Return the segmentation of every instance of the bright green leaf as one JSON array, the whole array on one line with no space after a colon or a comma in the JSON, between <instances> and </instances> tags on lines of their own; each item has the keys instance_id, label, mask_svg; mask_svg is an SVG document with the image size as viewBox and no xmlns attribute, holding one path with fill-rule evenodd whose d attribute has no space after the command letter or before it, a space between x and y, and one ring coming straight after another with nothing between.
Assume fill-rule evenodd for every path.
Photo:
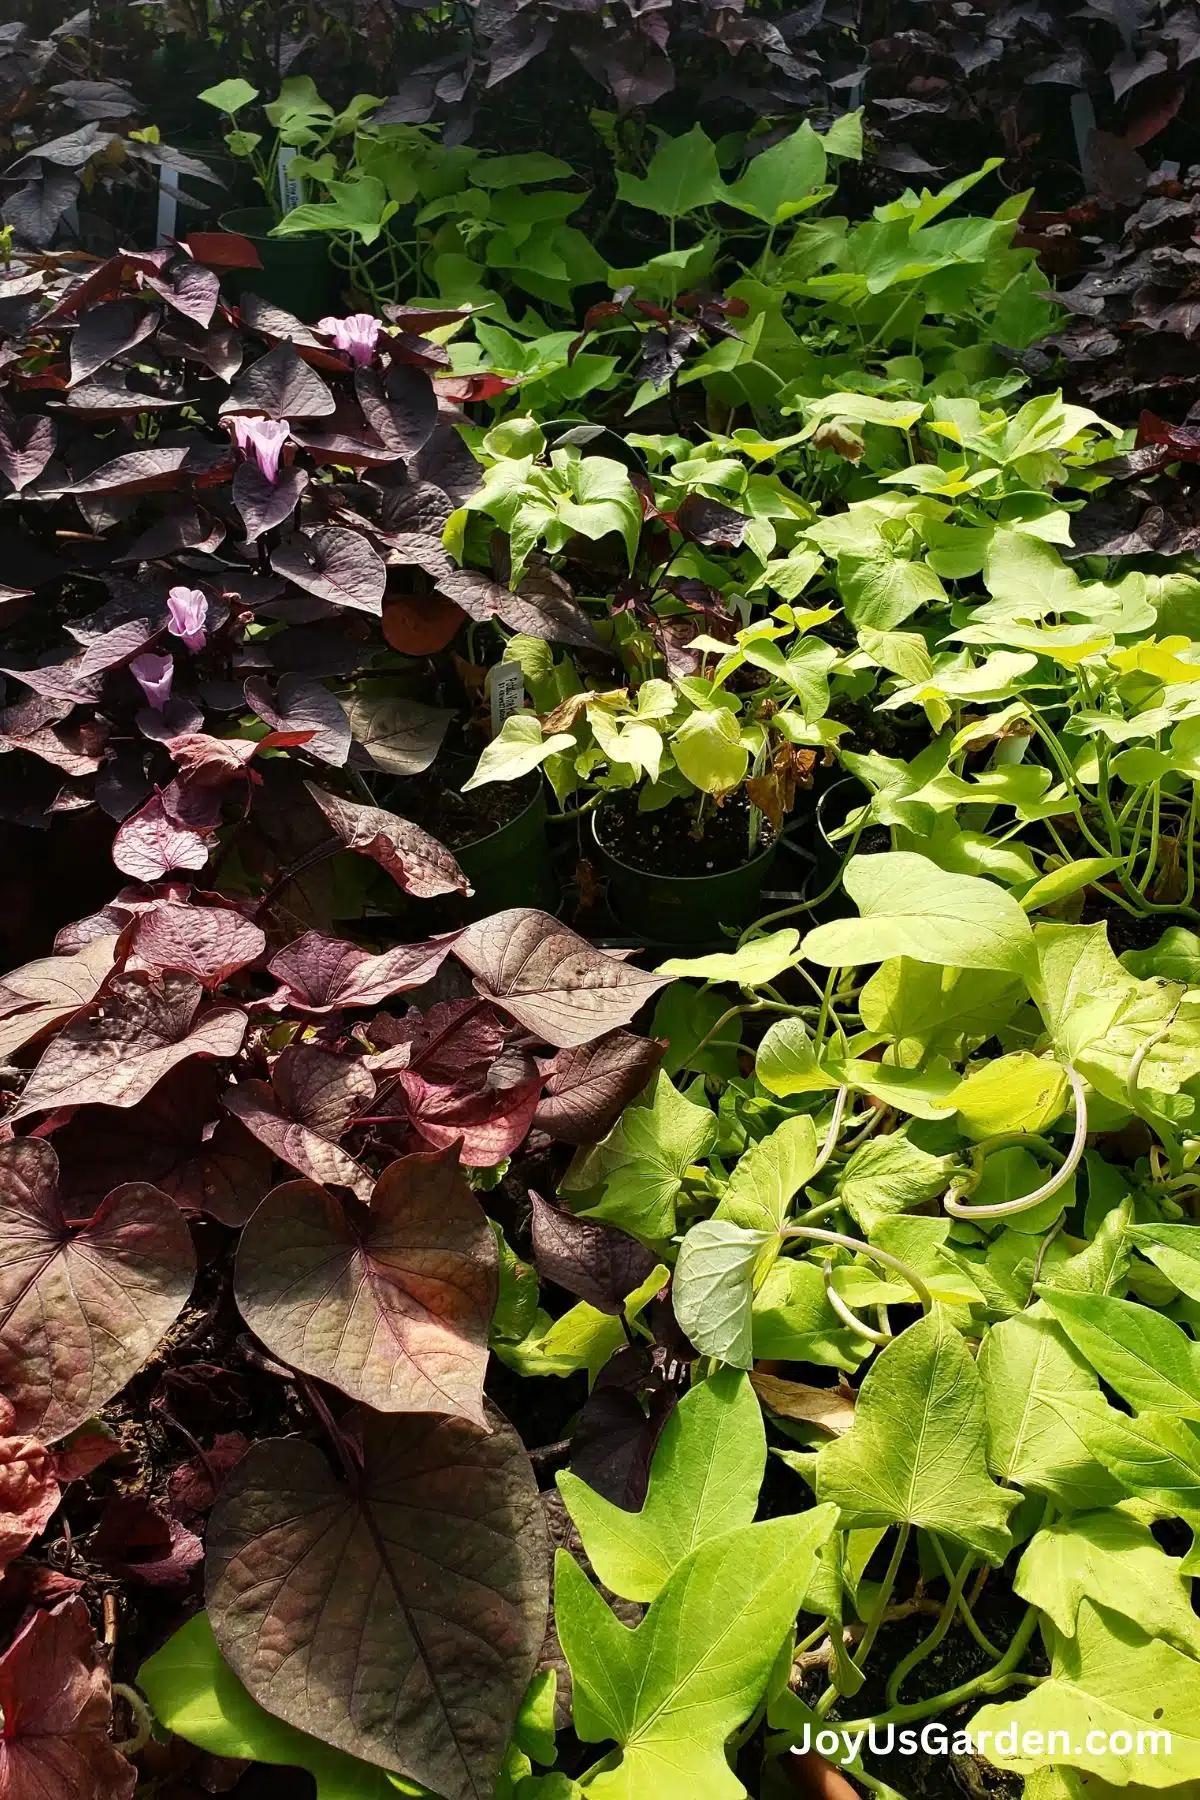
<instances>
[{"instance_id":1,"label":"bright green leaf","mask_svg":"<svg viewBox=\"0 0 1200 1800\"><path fill-rule=\"evenodd\" d=\"M881 962L892 956L908 956L920 962L960 968L1023 973L1032 961L1033 936L1027 919L1011 895L986 879L949 874L913 852L892 852L879 855L852 857L846 867L843 886L859 907L861 917L820 925L808 934L801 945L803 956L822 965L853 965Z\"/></svg>"},{"instance_id":2,"label":"bright green leaf","mask_svg":"<svg viewBox=\"0 0 1200 1800\"><path fill-rule=\"evenodd\" d=\"M726 1368L691 1387L668 1418L654 1452L646 1499L640 1511L632 1512L609 1502L569 1471L557 1476L558 1487L597 1577L607 1588L628 1600L651 1602L680 1562L700 1544L753 1520L766 1459L766 1440L759 1403L745 1375Z\"/></svg>"},{"instance_id":3,"label":"bright green leaf","mask_svg":"<svg viewBox=\"0 0 1200 1800\"><path fill-rule=\"evenodd\" d=\"M780 1647L814 1575L818 1553L834 1526L833 1508L819 1508L739 1528L703 1544L682 1561L634 1631L621 1626L573 1559L560 1550L556 1562L555 1616L558 1633L572 1673L576 1731L587 1742L614 1740L623 1752L618 1765L591 1778L587 1792L597 1800L740 1800L746 1791L727 1763L724 1744L732 1731L750 1715L763 1692Z\"/></svg>"},{"instance_id":4,"label":"bright green leaf","mask_svg":"<svg viewBox=\"0 0 1200 1800\"><path fill-rule=\"evenodd\" d=\"M983 1388L977 1368L958 1331L937 1311L907 1329L884 1348L859 1389L854 1425L847 1435L821 1447L816 1462L817 1499L835 1502L842 1528L907 1523L950 1534L995 1564L1003 1561L1012 1541L1005 1521L1018 1496L1000 1489L989 1477L986 1458L987 1432Z\"/></svg>"}]
</instances>

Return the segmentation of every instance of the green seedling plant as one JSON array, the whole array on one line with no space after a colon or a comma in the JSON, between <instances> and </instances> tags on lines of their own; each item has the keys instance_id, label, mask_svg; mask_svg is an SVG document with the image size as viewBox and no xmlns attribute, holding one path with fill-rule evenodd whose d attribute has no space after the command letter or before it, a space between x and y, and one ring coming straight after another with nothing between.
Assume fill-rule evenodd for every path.
<instances>
[{"instance_id":1,"label":"green seedling plant","mask_svg":"<svg viewBox=\"0 0 1200 1800\"><path fill-rule=\"evenodd\" d=\"M1066 1796L1087 1776L1111 1777L1112 1758L1086 1745L1088 1723L1130 1735L1120 1770L1129 1781L1189 1781L1199 1764L1200 1631L1189 1598L1196 1553L1164 1548L1149 1528L1158 1519L1195 1525L1200 1368L1191 1334L1200 1287L1195 1225L1200 1016L1189 980L1137 974L1111 953L1103 927L1033 922L995 880L946 872L910 851L854 857L844 880L858 914L809 928L753 929L730 951L661 965L676 983L660 1000L655 1028L670 1032L676 1071L625 1112L608 1139L578 1154L560 1187L578 1216L636 1236L673 1268L673 1311L701 1357L693 1385L658 1442L645 1505L631 1516L567 1473L558 1482L592 1568L608 1590L650 1607L631 1637L561 1552L556 1594L580 1736L619 1745L584 1782L584 1792L632 1794L657 1741L637 1709L638 1684L668 1678L653 1649L674 1588L700 1569L721 1588L722 1613L701 1625L714 1652L738 1603L721 1547L772 1527L754 1523L767 1448L795 1473L795 1511L771 1524L822 1535L794 1630L763 1632L782 1648L739 1714L721 1714L725 1757L693 1734L678 1790L736 1796L751 1764L830 1729L845 1767L875 1783L860 1759L867 1730L950 1717L961 1722L959 1743ZM866 1712L858 1699L890 1623L930 1612L886 1676L884 1701ZM973 1642L976 1670L948 1688L914 1678L952 1630ZM1054 1726L1074 1746L1051 1760L988 1740L1011 1717L1029 1731ZM1017 1605L1000 1629L979 1615L984 1580L1006 1569ZM1135 1122L1148 1148L1130 1167L1101 1153ZM754 1030L751 1075L713 1053ZM1173 1734L1166 1766L1141 1744L1155 1721ZM819 1385L776 1373L782 1362L818 1376ZM753 1582L749 1537L739 1557ZM925 1608L927 1582L945 1595Z\"/></svg>"}]
</instances>

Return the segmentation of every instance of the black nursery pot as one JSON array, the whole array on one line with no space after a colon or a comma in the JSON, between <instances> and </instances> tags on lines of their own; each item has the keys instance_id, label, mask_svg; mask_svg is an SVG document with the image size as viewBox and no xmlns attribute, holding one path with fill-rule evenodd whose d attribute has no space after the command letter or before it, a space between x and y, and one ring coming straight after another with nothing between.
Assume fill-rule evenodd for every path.
<instances>
[{"instance_id":1,"label":"black nursery pot","mask_svg":"<svg viewBox=\"0 0 1200 1800\"><path fill-rule=\"evenodd\" d=\"M553 912L560 897L546 833L547 812L544 787L540 780L524 809L495 830L455 849L454 855L475 890L466 906L473 919L519 905Z\"/></svg>"},{"instance_id":2,"label":"black nursery pot","mask_svg":"<svg viewBox=\"0 0 1200 1800\"><path fill-rule=\"evenodd\" d=\"M512 907L529 907L554 912L560 899L560 886L552 861L548 839L546 794L540 771L532 772L517 783L477 791L465 799L476 804L465 810L455 803L474 766L473 760L457 751L444 752L428 771L387 785L378 802L417 824L443 844L455 858L474 891L467 899L454 894L416 904L435 913L441 922L430 929L442 929ZM480 794L502 795L505 803L497 808L500 822L488 819L486 809L478 805Z\"/></svg>"},{"instance_id":3,"label":"black nursery pot","mask_svg":"<svg viewBox=\"0 0 1200 1800\"><path fill-rule=\"evenodd\" d=\"M234 209L221 215L221 229L244 236L253 244L263 267L259 270L230 269L224 278L227 295L234 300L251 291L309 323L338 310L339 277L330 257L327 238L317 234L291 238L273 238L269 234L275 218L266 206Z\"/></svg>"},{"instance_id":4,"label":"black nursery pot","mask_svg":"<svg viewBox=\"0 0 1200 1800\"><path fill-rule=\"evenodd\" d=\"M818 798L815 810L815 863L811 879L813 895L822 894L836 883L842 868L851 852L853 833L832 841L833 834L839 832L851 815L870 802L869 792L853 776L844 776L825 789ZM877 854L891 849L891 834L888 828L875 825L862 830L854 847L854 854ZM818 916L825 918L847 915L854 910L839 888L820 907Z\"/></svg>"},{"instance_id":5,"label":"black nursery pot","mask_svg":"<svg viewBox=\"0 0 1200 1800\"><path fill-rule=\"evenodd\" d=\"M722 926L746 927L761 911L761 892L777 852L778 840L772 837L754 856L731 868L700 874L678 875L650 870L623 859L616 847L622 838L623 826L612 802L603 801L589 817L599 869L608 879L609 904L620 925L633 934L664 947L722 944Z\"/></svg>"}]
</instances>

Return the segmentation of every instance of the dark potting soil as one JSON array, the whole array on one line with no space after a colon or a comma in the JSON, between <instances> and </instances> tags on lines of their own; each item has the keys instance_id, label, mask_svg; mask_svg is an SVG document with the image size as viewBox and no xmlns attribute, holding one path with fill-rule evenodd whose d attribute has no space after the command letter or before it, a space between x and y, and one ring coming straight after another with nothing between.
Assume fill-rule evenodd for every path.
<instances>
[{"instance_id":1,"label":"dark potting soil","mask_svg":"<svg viewBox=\"0 0 1200 1800\"><path fill-rule=\"evenodd\" d=\"M1166 912L1135 916L1105 901L1096 889L1091 889L1082 913L1080 922L1092 924L1102 921L1106 923L1109 943L1115 954L1119 955L1132 950L1143 951L1155 947L1165 931L1172 927L1180 927L1195 932L1196 921L1175 913Z\"/></svg>"},{"instance_id":2,"label":"dark potting soil","mask_svg":"<svg viewBox=\"0 0 1200 1800\"><path fill-rule=\"evenodd\" d=\"M888 1751L886 1733L881 1731L877 1755L864 1746L863 1758L866 1771L904 1794L934 1800L1017 1800L1022 1786L1021 1777L998 1768L980 1756L918 1748L914 1755L903 1752L897 1740ZM946 1587L940 1578L923 1602L926 1608L883 1625L871 1654L862 1691L834 1706L829 1719L866 1717L886 1710L886 1683L891 1670L932 1630ZM958 1620L938 1647L911 1671L900 1696L904 1702L920 1701L954 1689L992 1666L992 1660ZM1026 1607L999 1573L987 1582L971 1606L977 1621L995 1645L1004 1648L1016 1632ZM948 1739L965 1727L980 1704L979 1697L931 1716L929 1722L944 1729ZM919 1564L910 1547L896 1583L896 1599L902 1601L916 1592ZM812 1705L827 1683L827 1671L814 1669L796 1691ZM1021 1664L1023 1671L1044 1674L1049 1668L1036 1637ZM878 1554L869 1572L876 1580L882 1574L883 1560ZM914 1728L918 1734L926 1721L918 1720ZM1008 1690L1016 1699L1022 1690Z\"/></svg>"},{"instance_id":3,"label":"dark potting soil","mask_svg":"<svg viewBox=\"0 0 1200 1800\"><path fill-rule=\"evenodd\" d=\"M472 844L502 828L522 813L538 793L541 777L537 770L515 782L494 782L463 795L461 785L468 779L474 764L465 760L441 758L422 774L397 780L384 803L429 833L452 851Z\"/></svg>"},{"instance_id":4,"label":"dark potting soil","mask_svg":"<svg viewBox=\"0 0 1200 1800\"><path fill-rule=\"evenodd\" d=\"M636 790L607 796L596 814L596 834L603 848L623 863L652 874L674 877L693 877L726 873L738 868L769 847L773 836L770 825L764 819L755 851L749 852L750 806L744 792L736 793L719 806L705 806L701 836L694 835L694 815L690 805L678 800L652 812L639 812Z\"/></svg>"}]
</instances>

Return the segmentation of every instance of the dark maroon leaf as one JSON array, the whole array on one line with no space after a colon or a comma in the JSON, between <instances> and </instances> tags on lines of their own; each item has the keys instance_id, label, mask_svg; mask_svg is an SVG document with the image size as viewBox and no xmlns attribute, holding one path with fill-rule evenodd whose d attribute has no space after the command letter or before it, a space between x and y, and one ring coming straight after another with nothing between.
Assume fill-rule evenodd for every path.
<instances>
[{"instance_id":1,"label":"dark maroon leaf","mask_svg":"<svg viewBox=\"0 0 1200 1800\"><path fill-rule=\"evenodd\" d=\"M645 1281L656 1264L656 1257L635 1239L609 1225L582 1219L552 1205L530 1190L531 1222L535 1261L540 1275L611 1316L620 1316L626 1297Z\"/></svg>"},{"instance_id":2,"label":"dark maroon leaf","mask_svg":"<svg viewBox=\"0 0 1200 1800\"><path fill-rule=\"evenodd\" d=\"M217 1433L210 1448L197 1454L174 1469L169 1477L167 1491L171 1511L186 1523L195 1521L209 1511L227 1476L238 1464L249 1448L249 1442L242 1432Z\"/></svg>"},{"instance_id":3,"label":"dark maroon leaf","mask_svg":"<svg viewBox=\"0 0 1200 1800\"><path fill-rule=\"evenodd\" d=\"M238 1309L267 1350L295 1368L328 1382L378 1412L454 1414L486 1428L483 1398L488 1333L497 1293L496 1238L454 1159L441 1155L415 1155L391 1162L363 1203L344 1203L315 1181L286 1183L269 1194L242 1234L235 1276Z\"/></svg>"},{"instance_id":4,"label":"dark maroon leaf","mask_svg":"<svg viewBox=\"0 0 1200 1800\"><path fill-rule=\"evenodd\" d=\"M665 330L651 330L645 336L642 342L640 376L657 387L666 387L682 367L699 339L699 334L693 325L672 324Z\"/></svg>"},{"instance_id":5,"label":"dark maroon leaf","mask_svg":"<svg viewBox=\"0 0 1200 1800\"><path fill-rule=\"evenodd\" d=\"M102 751L104 727L98 723L83 731L77 728L64 734L53 729L72 714L73 706L69 700L32 694L12 706L0 708L0 755L20 749L37 756L70 774L80 774L92 771L100 766L99 756L87 753L88 742Z\"/></svg>"},{"instance_id":6,"label":"dark maroon leaf","mask_svg":"<svg viewBox=\"0 0 1200 1800\"><path fill-rule=\"evenodd\" d=\"M161 275L143 274L144 286L160 296L168 305L204 330L209 327L220 296L219 279L211 269L181 256L165 268Z\"/></svg>"},{"instance_id":7,"label":"dark maroon leaf","mask_svg":"<svg viewBox=\"0 0 1200 1800\"><path fill-rule=\"evenodd\" d=\"M583 611L553 588L517 594L477 570L459 569L437 577L438 591L461 608L471 618L483 623L498 618L513 630L550 641L584 647L593 646L597 642L594 628Z\"/></svg>"},{"instance_id":8,"label":"dark maroon leaf","mask_svg":"<svg viewBox=\"0 0 1200 1800\"><path fill-rule=\"evenodd\" d=\"M364 1109L375 1093L375 1079L363 1062L307 1045L290 1045L281 1052L272 1067L270 1082L245 1081L224 1090L221 1103L274 1155L314 1183L347 1187L364 1202L370 1202L373 1178L337 1143L356 1113Z\"/></svg>"},{"instance_id":9,"label":"dark maroon leaf","mask_svg":"<svg viewBox=\"0 0 1200 1800\"><path fill-rule=\"evenodd\" d=\"M264 1004L277 1011L291 1006L317 1013L345 1008L377 1005L393 995L419 987L432 979L457 941L458 933L449 933L424 943L400 945L377 956L353 944L310 931L278 953L268 966L281 986Z\"/></svg>"},{"instance_id":10,"label":"dark maroon leaf","mask_svg":"<svg viewBox=\"0 0 1200 1800\"><path fill-rule=\"evenodd\" d=\"M79 1108L54 1138L62 1166L61 1184L70 1217L86 1207L94 1208L110 1189L127 1181L144 1181L162 1189L185 1211L206 1213L230 1226L241 1226L271 1185L274 1158L232 1115L222 1114L218 1097L222 1084L213 1064L179 1064L139 1105L126 1111L104 1106Z\"/></svg>"},{"instance_id":11,"label":"dark maroon leaf","mask_svg":"<svg viewBox=\"0 0 1200 1800\"><path fill-rule=\"evenodd\" d=\"M507 1420L490 1410L490 1436L462 1419L367 1414L364 1427L364 1467L354 1492L340 1484L321 1450L296 1438L256 1444L226 1482L209 1525L207 1607L219 1648L251 1694L274 1714L336 1746L421 1782L449 1800L482 1800L492 1792L520 1703L541 1647L547 1612L548 1562L541 1508L529 1459Z\"/></svg>"},{"instance_id":12,"label":"dark maroon leaf","mask_svg":"<svg viewBox=\"0 0 1200 1800\"><path fill-rule=\"evenodd\" d=\"M245 1014L232 1008L200 1009L204 989L191 976L168 973L154 979L141 974L112 977L103 1008L72 1022L51 1042L30 1078L13 1119L60 1106L93 1104L129 1108L141 1101L176 1064L196 1055L230 1057L239 1051L247 1022Z\"/></svg>"},{"instance_id":13,"label":"dark maroon leaf","mask_svg":"<svg viewBox=\"0 0 1200 1800\"><path fill-rule=\"evenodd\" d=\"M429 483L445 492L455 506L460 506L480 490L483 482L483 470L472 454L460 433L450 424L444 423L438 426L412 461L410 473L415 480Z\"/></svg>"},{"instance_id":14,"label":"dark maroon leaf","mask_svg":"<svg viewBox=\"0 0 1200 1800\"><path fill-rule=\"evenodd\" d=\"M232 482L232 498L244 523L247 543L254 543L266 532L279 526L291 517L308 484L308 473L298 465L281 468L276 482L268 481L255 462L246 461L238 465Z\"/></svg>"},{"instance_id":15,"label":"dark maroon leaf","mask_svg":"<svg viewBox=\"0 0 1200 1800\"><path fill-rule=\"evenodd\" d=\"M377 473L371 484L379 496L377 507L370 516L373 533L394 550L401 561L423 568L432 575L453 568L442 544L443 533L452 511L451 502L442 489L430 483L412 480L403 463L394 462Z\"/></svg>"},{"instance_id":16,"label":"dark maroon leaf","mask_svg":"<svg viewBox=\"0 0 1200 1800\"><path fill-rule=\"evenodd\" d=\"M301 358L291 343L286 341L278 344L264 356L244 370L233 383L229 397L221 409L223 414L260 414L278 420L302 419L327 416L335 410L334 396L320 375Z\"/></svg>"},{"instance_id":17,"label":"dark maroon leaf","mask_svg":"<svg viewBox=\"0 0 1200 1800\"><path fill-rule=\"evenodd\" d=\"M469 881L449 851L426 833L408 821L380 808L350 802L308 783L304 785L345 847L374 859L406 891L422 899L453 892L471 893Z\"/></svg>"},{"instance_id":18,"label":"dark maroon leaf","mask_svg":"<svg viewBox=\"0 0 1200 1800\"><path fill-rule=\"evenodd\" d=\"M394 455L364 426L358 413L345 406L339 405L335 418L325 427L294 425L291 434L293 442L308 451L310 460L318 464L335 464L344 468L374 469L391 464Z\"/></svg>"},{"instance_id":19,"label":"dark maroon leaf","mask_svg":"<svg viewBox=\"0 0 1200 1800\"><path fill-rule=\"evenodd\" d=\"M265 681L251 680L245 684L245 698L256 714L274 728L288 733L305 732L310 734L303 746L306 753L337 768L345 764L351 745L351 726L338 698L319 681L309 675L291 673L283 675L273 695Z\"/></svg>"},{"instance_id":20,"label":"dark maroon leaf","mask_svg":"<svg viewBox=\"0 0 1200 1800\"><path fill-rule=\"evenodd\" d=\"M657 1351L653 1358L644 1344L623 1346L605 1365L583 1407L571 1440L570 1470L614 1504L631 1511L640 1510L645 1501L652 1458L662 1429L678 1401L679 1385L662 1377Z\"/></svg>"},{"instance_id":21,"label":"dark maroon leaf","mask_svg":"<svg viewBox=\"0 0 1200 1800\"><path fill-rule=\"evenodd\" d=\"M44 1032L65 1023L93 1001L113 969L118 937L106 933L89 941L73 953L61 954L26 964L0 979L0 1058L8 1060L14 1052Z\"/></svg>"},{"instance_id":22,"label":"dark maroon leaf","mask_svg":"<svg viewBox=\"0 0 1200 1800\"><path fill-rule=\"evenodd\" d=\"M0 470L11 483L16 491L20 492L41 474L53 453L55 438L53 420L46 415L32 414L12 423L10 429L0 423Z\"/></svg>"},{"instance_id":23,"label":"dark maroon leaf","mask_svg":"<svg viewBox=\"0 0 1200 1800\"><path fill-rule=\"evenodd\" d=\"M87 1607L80 1598L71 1598L49 1611L35 1611L0 1660L0 1705L5 1723L0 1743L0 1790L11 1800L131 1800L138 1773L110 1741L111 1691L108 1663L92 1629Z\"/></svg>"},{"instance_id":24,"label":"dark maroon leaf","mask_svg":"<svg viewBox=\"0 0 1200 1800\"><path fill-rule=\"evenodd\" d=\"M116 494L129 495L176 487L189 453L187 445L174 445L135 450L106 461L90 473L59 487L47 487L41 490L49 499L64 494L83 496L97 494Z\"/></svg>"},{"instance_id":25,"label":"dark maroon leaf","mask_svg":"<svg viewBox=\"0 0 1200 1800\"><path fill-rule=\"evenodd\" d=\"M77 1428L117 1392L143 1364L186 1304L195 1274L195 1257L187 1224L172 1200L147 1184L132 1183L114 1190L84 1225L68 1226L57 1191L58 1163L52 1147L42 1139L22 1138L0 1146L0 1388L15 1409L15 1428L51 1442Z\"/></svg>"},{"instance_id":26,"label":"dark maroon leaf","mask_svg":"<svg viewBox=\"0 0 1200 1800\"><path fill-rule=\"evenodd\" d=\"M164 1513L145 1495L120 1495L108 1500L91 1544L91 1555L100 1565L123 1580L155 1587L180 1587L188 1584L192 1570L204 1559L202 1541L176 1519Z\"/></svg>"},{"instance_id":27,"label":"dark maroon leaf","mask_svg":"<svg viewBox=\"0 0 1200 1800\"><path fill-rule=\"evenodd\" d=\"M365 419L384 445L399 456L409 458L417 454L429 440L438 423L438 405L435 391L427 371L410 364L392 362L382 379L376 371L364 368L356 371L355 390Z\"/></svg>"},{"instance_id":28,"label":"dark maroon leaf","mask_svg":"<svg viewBox=\"0 0 1200 1800\"><path fill-rule=\"evenodd\" d=\"M1135 206L1145 192L1149 176L1148 166L1135 149L1113 133L1093 129L1087 136L1086 154L1090 172L1089 189L1103 207L1116 209Z\"/></svg>"},{"instance_id":29,"label":"dark maroon leaf","mask_svg":"<svg viewBox=\"0 0 1200 1800\"><path fill-rule=\"evenodd\" d=\"M10 1435L13 1408L0 1398L0 1573L40 1535L58 1506L61 1498L56 1458L37 1438L27 1435Z\"/></svg>"},{"instance_id":30,"label":"dark maroon leaf","mask_svg":"<svg viewBox=\"0 0 1200 1800\"><path fill-rule=\"evenodd\" d=\"M534 1124L556 1140L576 1145L595 1143L607 1134L626 1105L643 1089L661 1060L667 1045L661 1040L644 1038L617 1030L589 1044L561 1051L546 1068L547 1082Z\"/></svg>"},{"instance_id":31,"label":"dark maroon leaf","mask_svg":"<svg viewBox=\"0 0 1200 1800\"><path fill-rule=\"evenodd\" d=\"M471 305L454 308L433 308L412 306L385 302L383 309L386 318L407 333L420 335L446 325L458 323L470 318L475 308Z\"/></svg>"},{"instance_id":32,"label":"dark maroon leaf","mask_svg":"<svg viewBox=\"0 0 1200 1800\"><path fill-rule=\"evenodd\" d=\"M375 548L358 532L327 525L309 533L296 535L271 550L271 568L301 589L331 603L380 616L387 577L385 565Z\"/></svg>"},{"instance_id":33,"label":"dark maroon leaf","mask_svg":"<svg viewBox=\"0 0 1200 1800\"><path fill-rule=\"evenodd\" d=\"M434 1083L407 1069L398 1077L410 1123L421 1138L437 1149L448 1149L459 1143L461 1160L470 1167L493 1168L516 1150L529 1132L537 1106L543 1078L537 1073L509 1086L493 1086L488 1083Z\"/></svg>"},{"instance_id":34,"label":"dark maroon leaf","mask_svg":"<svg viewBox=\"0 0 1200 1800\"><path fill-rule=\"evenodd\" d=\"M186 319L177 319L161 327L156 340L156 347L165 355L176 356L202 364L223 382L230 382L243 362L243 346L238 333L230 326L218 323L203 331Z\"/></svg>"},{"instance_id":35,"label":"dark maroon leaf","mask_svg":"<svg viewBox=\"0 0 1200 1800\"><path fill-rule=\"evenodd\" d=\"M361 687L348 700L346 711L354 741L361 745L374 765L392 775L414 775L424 772L434 762L454 713L449 709L429 706L401 695L373 692Z\"/></svg>"},{"instance_id":36,"label":"dark maroon leaf","mask_svg":"<svg viewBox=\"0 0 1200 1800\"><path fill-rule=\"evenodd\" d=\"M1139 418L1137 434L1137 448L1147 445L1161 446L1170 452L1170 460L1188 463L1200 463L1200 424L1188 425L1174 425L1149 411L1143 411Z\"/></svg>"},{"instance_id":37,"label":"dark maroon leaf","mask_svg":"<svg viewBox=\"0 0 1200 1800\"><path fill-rule=\"evenodd\" d=\"M203 907L167 900L140 914L131 940L129 966L159 971L172 970L194 976L204 987L217 988L233 974L259 958L266 949L266 938L259 926L229 907Z\"/></svg>"},{"instance_id":38,"label":"dark maroon leaf","mask_svg":"<svg viewBox=\"0 0 1200 1800\"><path fill-rule=\"evenodd\" d=\"M162 794L154 794L141 809L122 823L113 840L112 855L116 867L134 880L150 883L160 880L174 870L199 870L207 863L211 841L211 830L196 830L181 825L169 815Z\"/></svg>"},{"instance_id":39,"label":"dark maroon leaf","mask_svg":"<svg viewBox=\"0 0 1200 1800\"><path fill-rule=\"evenodd\" d=\"M715 548L735 549L741 545L750 521L747 515L696 493L691 493L683 501L674 515L676 529L689 541Z\"/></svg>"},{"instance_id":40,"label":"dark maroon leaf","mask_svg":"<svg viewBox=\"0 0 1200 1800\"><path fill-rule=\"evenodd\" d=\"M95 419L116 419L137 413L162 412L187 405L187 399L153 391L138 370L110 368L70 389L66 397L66 406L71 412L91 415Z\"/></svg>"},{"instance_id":41,"label":"dark maroon leaf","mask_svg":"<svg viewBox=\"0 0 1200 1800\"><path fill-rule=\"evenodd\" d=\"M171 511L155 521L115 560L119 563L154 560L176 555L181 551L196 550L209 555L216 550L225 537L225 527L219 520L191 505L184 504L173 507Z\"/></svg>"},{"instance_id":42,"label":"dark maroon leaf","mask_svg":"<svg viewBox=\"0 0 1200 1800\"><path fill-rule=\"evenodd\" d=\"M455 946L454 953L475 975L477 988L541 1040L562 1049L583 1045L630 1022L634 1015L669 979L637 968L593 946L550 915L532 908L513 908L469 926Z\"/></svg>"},{"instance_id":43,"label":"dark maroon leaf","mask_svg":"<svg viewBox=\"0 0 1200 1800\"><path fill-rule=\"evenodd\" d=\"M114 1431L97 1418L92 1418L56 1446L54 1453L54 1460L59 1482L64 1487L75 1480L85 1480L89 1475L123 1449L121 1443Z\"/></svg>"},{"instance_id":44,"label":"dark maroon leaf","mask_svg":"<svg viewBox=\"0 0 1200 1800\"><path fill-rule=\"evenodd\" d=\"M152 334L158 322L158 311L134 299L126 298L107 301L84 312L70 343L71 383L77 385Z\"/></svg>"},{"instance_id":45,"label":"dark maroon leaf","mask_svg":"<svg viewBox=\"0 0 1200 1800\"><path fill-rule=\"evenodd\" d=\"M484 1075L502 1054L510 1028L491 1007L474 998L437 1003L422 1014L415 1011L398 1020L381 1013L370 1025L370 1042L388 1046L373 1060L373 1067L391 1070L414 1068L432 1082L450 1083Z\"/></svg>"}]
</instances>

